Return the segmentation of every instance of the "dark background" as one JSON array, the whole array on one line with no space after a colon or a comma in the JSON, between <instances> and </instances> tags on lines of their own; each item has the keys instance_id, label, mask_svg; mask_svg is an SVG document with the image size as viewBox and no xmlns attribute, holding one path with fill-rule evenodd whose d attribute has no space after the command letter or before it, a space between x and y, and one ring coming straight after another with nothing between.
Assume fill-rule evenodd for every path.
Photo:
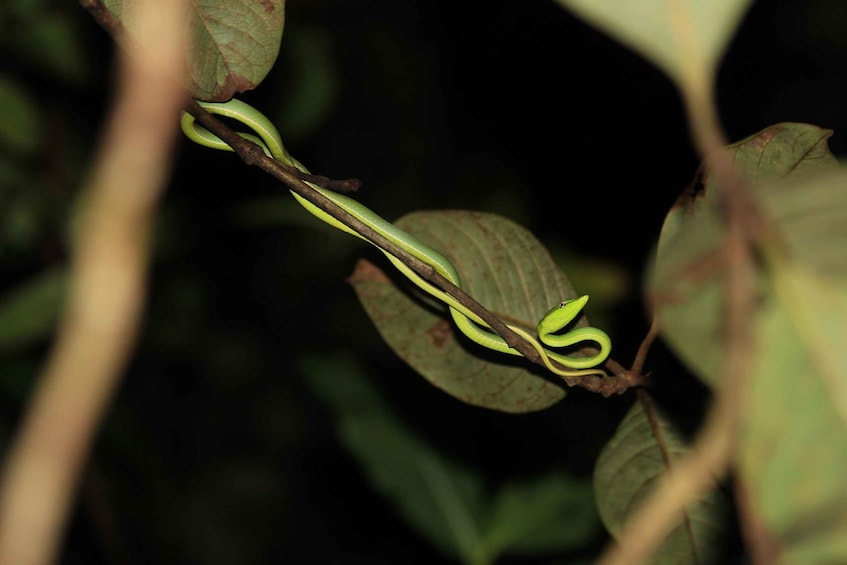
<instances>
[{"instance_id":1,"label":"dark background","mask_svg":"<svg viewBox=\"0 0 847 565\"><path fill-rule=\"evenodd\" d=\"M401 418L436 448L483 472L492 482L556 464L585 476L633 398L602 399L579 391L544 413L515 416L464 405L436 389L406 367L382 343L345 280L358 257L377 255L348 237L318 229L294 203L245 209L245 205L281 194L270 179L233 158L185 143L180 149L159 224L149 308L142 339L99 442L67 543L66 562L245 562L432 563L446 559L404 524L336 440L332 413L313 394L302 371L302 358L355 356ZM624 290L603 309L619 363L629 364L648 325L639 283L666 212L698 167L674 85L649 64L547 0L434 1L290 0L279 62L263 85L243 97L275 118L293 154L319 174L363 179L360 199L390 220L412 210L458 208L500 213L530 228L545 244L613 266ZM738 140L779 121L803 121L836 130L830 146L837 155L844 154L847 42L847 9L840 0L755 1L727 55L717 85L719 109L729 139ZM63 162L58 188L39 197L68 204L87 160L110 95L111 42L79 8L56 3L55 9L76 22L85 55L79 80L61 80L22 55L14 41L4 43L2 55L9 72L22 78L49 118L50 140L44 163ZM39 234L26 248L4 248L3 288L65 258L64 211L47 204ZM8 438L47 347L43 343L1 360L3 425ZM697 407L704 401L702 392L660 348L650 367L676 376L666 402ZM598 538L579 555L560 558L589 558L605 541ZM324 100L310 119L304 101Z\"/></svg>"}]
</instances>

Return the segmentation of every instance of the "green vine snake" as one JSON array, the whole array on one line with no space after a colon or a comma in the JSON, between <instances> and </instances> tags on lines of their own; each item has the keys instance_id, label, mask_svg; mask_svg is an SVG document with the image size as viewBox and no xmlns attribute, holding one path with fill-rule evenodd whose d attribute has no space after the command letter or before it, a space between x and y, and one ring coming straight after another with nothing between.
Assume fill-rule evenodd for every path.
<instances>
[{"instance_id":1,"label":"green vine snake","mask_svg":"<svg viewBox=\"0 0 847 565\"><path fill-rule=\"evenodd\" d=\"M538 339L525 329L512 325L508 326L529 343L539 354L546 367L555 374L565 377L574 377L606 374L598 366L607 358L611 349L611 342L607 334L599 329L591 327L576 328L564 333L558 333L578 316L588 300L588 295L572 300L564 301L546 313L537 326ZM408 253L432 267L443 276L461 288L460 278L454 266L445 256L411 236L352 198L309 183L311 187L331 200L348 213ZM491 331L486 323L452 296L424 279L399 259L381 249L396 268L419 288L447 305L457 328L475 343L498 352L516 355L521 354L509 346L503 338ZM253 133L238 132L245 138L260 145L268 156L308 173L306 168L289 155L275 126L255 108L237 99L222 103L197 102L210 113L232 119L249 128ZM184 112L181 124L182 130L189 139L201 145L215 149L233 151L231 147L211 132L196 123L193 116ZM367 239L296 193L290 193L308 212L334 227L363 239ZM584 342L595 342L600 352L588 357L574 357L551 351L543 346L558 348L567 347Z\"/></svg>"}]
</instances>

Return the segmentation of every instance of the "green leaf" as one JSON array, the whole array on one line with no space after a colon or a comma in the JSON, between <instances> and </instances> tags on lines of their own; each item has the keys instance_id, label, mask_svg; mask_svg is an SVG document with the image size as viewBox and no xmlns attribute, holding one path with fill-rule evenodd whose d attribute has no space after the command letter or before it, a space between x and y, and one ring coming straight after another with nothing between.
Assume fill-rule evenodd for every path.
<instances>
[{"instance_id":1,"label":"green leaf","mask_svg":"<svg viewBox=\"0 0 847 565\"><path fill-rule=\"evenodd\" d=\"M827 143L833 132L810 124L788 122L771 126L734 144L729 147L736 164L749 179L759 182L791 178L796 180L801 175L817 174L837 168L837 161L829 150Z\"/></svg>"},{"instance_id":2,"label":"green leaf","mask_svg":"<svg viewBox=\"0 0 847 565\"><path fill-rule=\"evenodd\" d=\"M55 327L65 294L67 275L64 270L54 269L39 274L5 295L0 299L0 354L10 352L46 338L51 335Z\"/></svg>"},{"instance_id":3,"label":"green leaf","mask_svg":"<svg viewBox=\"0 0 847 565\"><path fill-rule=\"evenodd\" d=\"M17 80L5 75L0 74L0 146L14 150L20 153L32 153L37 147L41 138L41 116L37 105L33 102L32 97L20 84Z\"/></svg>"},{"instance_id":4,"label":"green leaf","mask_svg":"<svg viewBox=\"0 0 847 565\"><path fill-rule=\"evenodd\" d=\"M440 453L407 428L389 409L386 402L363 375L354 359L341 356L311 358L301 367L313 390L335 413L339 436L344 445L356 458L378 492L394 503L397 511L414 529L447 554L460 557L467 563L476 562L481 548L479 531L485 492L482 480L476 473Z\"/></svg>"},{"instance_id":5,"label":"green leaf","mask_svg":"<svg viewBox=\"0 0 847 565\"><path fill-rule=\"evenodd\" d=\"M649 495L659 480L672 469L673 463L684 455L688 448L686 441L672 423L655 406L650 400L640 399L628 413L598 459L595 471L595 489L600 516L612 535L617 537L626 521ZM678 522L654 555L650 563L718 563L716 553L728 513L727 501L715 484L715 489L687 508L684 517Z\"/></svg>"},{"instance_id":6,"label":"green leaf","mask_svg":"<svg viewBox=\"0 0 847 565\"><path fill-rule=\"evenodd\" d=\"M724 260L718 249L723 237L724 226L715 188L708 177L694 182L695 190L685 193L669 213L661 230L656 260L649 275L648 290L651 302L665 330L665 338L679 355L701 378L710 383L717 382L721 368L723 345L721 340ZM817 173L833 170L838 166L826 143L832 131L805 124L786 123L773 126L728 147L741 172L759 183L802 181ZM806 207L810 214L827 212L836 216L830 219L793 218L804 223L797 231L786 225L782 232L791 238L809 232L810 241L799 245L809 248L801 253L807 261L821 254L825 248L817 240L823 237L811 228L839 229L839 207L822 204L829 196L836 197L841 188L835 186L821 187L812 194L809 186L794 191L787 185L777 192L770 183L771 189L760 188L758 201L766 208L780 208L779 214L790 220L798 206ZM833 252L828 260L840 257L840 248L825 246Z\"/></svg>"},{"instance_id":7,"label":"green leaf","mask_svg":"<svg viewBox=\"0 0 847 565\"><path fill-rule=\"evenodd\" d=\"M768 130L733 147L738 164L761 182L753 187L753 204L768 221L772 236L764 243L756 269L758 296L751 327L755 341L749 391L745 391L739 451L739 480L747 497L746 513L779 552L779 563L847 562L847 491L842 480L847 463L847 348L843 347L847 329L847 262L843 261L847 242L847 173L837 169L824 143L830 132L796 124L788 130ZM675 209L673 226L663 232L657 260L650 278L650 294L667 341L697 374L713 385L720 380L725 282L722 245L724 227L712 186L706 178L705 192Z\"/></svg>"},{"instance_id":8,"label":"green leaf","mask_svg":"<svg viewBox=\"0 0 847 565\"><path fill-rule=\"evenodd\" d=\"M716 67L751 0L557 0L557 2L636 51L663 70L680 83L696 61L701 61L708 73Z\"/></svg>"},{"instance_id":9,"label":"green leaf","mask_svg":"<svg viewBox=\"0 0 847 565\"><path fill-rule=\"evenodd\" d=\"M810 563L847 563L847 488L843 477L847 466L847 428L818 372L820 366L811 352L795 345L802 342L801 329L777 302L771 302L757 318L756 329L760 349L767 354L758 355L745 411L746 419L739 448L739 474L750 518L762 525L773 546L780 549L778 563L804 565ZM843 344L845 333L841 333L841 361L845 359ZM843 309L833 315L844 323ZM842 307L847 289L842 289ZM844 379L846 373L842 371L839 378Z\"/></svg>"},{"instance_id":10,"label":"green leaf","mask_svg":"<svg viewBox=\"0 0 847 565\"><path fill-rule=\"evenodd\" d=\"M529 481L507 483L499 489L487 514L488 518L482 535L486 554L493 558L505 553L539 557L547 554L571 551L584 547L602 531L593 497L593 490L590 481L572 478L560 473L552 473Z\"/></svg>"},{"instance_id":11,"label":"green leaf","mask_svg":"<svg viewBox=\"0 0 847 565\"><path fill-rule=\"evenodd\" d=\"M195 98L210 101L225 101L237 93L253 89L265 78L276 60L284 26L284 0L197 0L190 3L189 26L191 37L191 52L188 57L187 86ZM106 0L105 5L132 31L132 20L129 0Z\"/></svg>"},{"instance_id":12,"label":"green leaf","mask_svg":"<svg viewBox=\"0 0 847 565\"><path fill-rule=\"evenodd\" d=\"M800 341L792 346L802 345L829 390L831 400L845 423L847 423L847 356L844 352L844 337L847 333L847 281L843 278L821 276L810 269L799 266L781 269L776 281L784 307L795 326Z\"/></svg>"},{"instance_id":13,"label":"green leaf","mask_svg":"<svg viewBox=\"0 0 847 565\"><path fill-rule=\"evenodd\" d=\"M507 412L520 413L545 409L565 397L565 390L556 379L537 371L521 358L488 351L472 342L456 331L439 306L424 307L419 298L399 290L384 274L371 264L360 262L350 280L367 312L390 347L413 368L433 384L464 402ZM417 212L401 218L396 224L423 242L445 254L457 268L464 288L467 292L501 319L533 330L543 315L558 302L576 297L575 291L544 248L527 230L499 216L465 211ZM588 325L583 316L577 325Z\"/></svg>"}]
</instances>

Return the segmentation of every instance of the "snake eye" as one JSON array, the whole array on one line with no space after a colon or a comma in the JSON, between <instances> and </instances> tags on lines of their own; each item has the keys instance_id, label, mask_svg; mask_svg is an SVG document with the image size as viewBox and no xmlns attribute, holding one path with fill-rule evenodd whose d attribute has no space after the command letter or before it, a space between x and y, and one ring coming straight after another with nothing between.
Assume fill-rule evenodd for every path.
<instances>
[{"instance_id":1,"label":"snake eye","mask_svg":"<svg viewBox=\"0 0 847 565\"><path fill-rule=\"evenodd\" d=\"M564 308L567 303L567 301L561 301L558 306L558 308Z\"/></svg>"}]
</instances>

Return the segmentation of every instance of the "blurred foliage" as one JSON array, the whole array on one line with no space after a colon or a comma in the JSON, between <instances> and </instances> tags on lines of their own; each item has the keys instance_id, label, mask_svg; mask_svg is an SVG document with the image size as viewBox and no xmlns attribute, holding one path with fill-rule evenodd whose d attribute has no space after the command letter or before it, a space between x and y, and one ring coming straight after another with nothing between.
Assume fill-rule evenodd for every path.
<instances>
[{"instance_id":1,"label":"blurred foliage","mask_svg":"<svg viewBox=\"0 0 847 565\"><path fill-rule=\"evenodd\" d=\"M847 514L847 489L842 478L847 458L847 352L843 347L847 326L847 271L843 255L847 240L847 177L826 145L833 132L806 124L780 123L728 147L738 168L760 183L750 194L769 220L771 233L780 235L767 243L755 268L757 295L750 329L756 347L751 360L749 401L745 402L736 476L749 488L749 508L781 547L781 563L822 563L843 561L847 548L843 541ZM726 283L726 262L717 251L726 234L714 179L706 175L698 192L688 194L669 214L660 239L656 261L649 277L648 289L659 321L668 332L667 342L708 387L717 387L727 378L719 361L725 348L721 331L722 288ZM703 257L716 257L705 268L693 267ZM806 523L813 514L816 525L811 532Z\"/></svg>"},{"instance_id":2,"label":"blurred foliage","mask_svg":"<svg viewBox=\"0 0 847 565\"><path fill-rule=\"evenodd\" d=\"M93 79L92 61L87 47L89 40L86 36L85 21L81 16L77 7L52 0L13 0L4 4L0 11L0 49L12 58L13 64L28 73L38 74L46 80L55 81L66 86L78 87Z\"/></svg>"},{"instance_id":3,"label":"blurred foliage","mask_svg":"<svg viewBox=\"0 0 847 565\"><path fill-rule=\"evenodd\" d=\"M595 490L599 511L605 525L614 536L618 536L627 519L651 493L657 484L657 478L671 471L667 458L676 462L688 452L689 440L680 432L675 423L659 410L645 393L626 415L598 458L594 478ZM726 558L722 551L728 537L729 500L727 495L716 482L714 490L706 493L687 508L685 517L679 519L652 558L650 563L720 563Z\"/></svg>"},{"instance_id":4,"label":"blurred foliage","mask_svg":"<svg viewBox=\"0 0 847 565\"><path fill-rule=\"evenodd\" d=\"M588 563L606 539L582 490L602 449L632 404L632 398L601 399L577 390L559 405L539 414L509 415L463 405L432 387L395 357L382 342L345 281L359 256L379 262L376 252L306 216L270 179L229 156L186 145L181 151L158 222L150 298L141 342L101 434L68 537L66 562L449 563L469 555L437 532L450 524L413 517L404 491L369 467L375 457L403 465L389 456L405 450L444 459L484 494L477 525L489 533L483 553L504 563ZM244 97L277 121L291 152L317 173L364 180L359 198L388 219L419 209L473 209L501 214L525 226L549 247L578 290L592 295L592 320L614 329L615 358L627 364L647 328L636 287L666 211L697 169L676 93L655 69L546 0L391 1L287 0L285 37L276 66L260 88ZM9 346L0 352L0 438L9 439L44 357L61 297L61 274L68 251L66 226L109 96L111 42L76 4L49 0L9 0L0 7L0 334ZM755 3L722 68L718 91L727 130L735 140L779 121L808 121L837 131L830 145L838 155L847 126L843 37L830 31L838 0ZM364 386L378 391L372 430L349 423ZM689 410L683 390L697 384L683 371L673 384L674 414ZM578 524L544 504L553 495L573 498ZM548 526L566 532L551 537Z\"/></svg>"},{"instance_id":5,"label":"blurred foliage","mask_svg":"<svg viewBox=\"0 0 847 565\"><path fill-rule=\"evenodd\" d=\"M0 307L0 355L7 355L38 342L42 341L53 333L64 297L67 280L67 274L64 270L58 268L43 271L30 280L26 280L19 288L11 290L4 294Z\"/></svg>"},{"instance_id":6,"label":"blurred foliage","mask_svg":"<svg viewBox=\"0 0 847 565\"><path fill-rule=\"evenodd\" d=\"M493 493L482 474L435 450L393 414L389 403L377 392L360 371L355 358L316 359L307 359L304 372L318 396L328 404L335 415L340 439L370 476L375 488L395 504L397 511L436 547L466 563L479 564L492 563L503 553L540 555L577 549L601 534L589 480L572 478L558 470L539 476L497 485Z\"/></svg>"}]
</instances>

